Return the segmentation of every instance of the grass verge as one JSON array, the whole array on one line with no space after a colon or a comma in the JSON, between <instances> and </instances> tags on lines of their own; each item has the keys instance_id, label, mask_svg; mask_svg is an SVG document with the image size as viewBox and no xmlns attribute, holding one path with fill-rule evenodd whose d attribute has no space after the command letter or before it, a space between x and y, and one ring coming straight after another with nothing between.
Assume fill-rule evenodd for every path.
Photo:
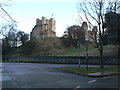
<instances>
[{"instance_id":1,"label":"grass verge","mask_svg":"<svg viewBox=\"0 0 120 90\"><path fill-rule=\"evenodd\" d=\"M114 72L120 72L120 69L117 67L104 67L104 69L102 69L98 67L89 67L87 71L86 68L87 67L59 67L59 69L63 69L62 70L71 72L79 74L85 74L99 72L107 71Z\"/></svg>"}]
</instances>

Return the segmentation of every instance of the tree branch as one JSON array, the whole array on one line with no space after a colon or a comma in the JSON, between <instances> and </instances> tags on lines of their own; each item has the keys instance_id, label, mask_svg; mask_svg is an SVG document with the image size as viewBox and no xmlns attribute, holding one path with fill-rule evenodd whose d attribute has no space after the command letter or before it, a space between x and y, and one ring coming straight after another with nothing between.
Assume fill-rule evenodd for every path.
<instances>
[{"instance_id":1,"label":"tree branch","mask_svg":"<svg viewBox=\"0 0 120 90\"><path fill-rule=\"evenodd\" d=\"M0 4L0 7L3 12L13 21L16 22L8 13L2 6L1 2ZM2 17L3 19L3 16Z\"/></svg>"}]
</instances>

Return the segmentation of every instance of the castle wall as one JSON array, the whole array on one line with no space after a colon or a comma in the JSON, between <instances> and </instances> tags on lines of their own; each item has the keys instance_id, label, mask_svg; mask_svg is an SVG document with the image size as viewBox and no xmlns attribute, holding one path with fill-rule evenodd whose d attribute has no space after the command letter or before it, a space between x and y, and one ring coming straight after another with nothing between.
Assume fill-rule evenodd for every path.
<instances>
[{"instance_id":1,"label":"castle wall","mask_svg":"<svg viewBox=\"0 0 120 90\"><path fill-rule=\"evenodd\" d=\"M34 29L35 30L31 32L31 36L32 38L36 38L36 39L40 37L40 33L39 30L40 28L39 27L35 27Z\"/></svg>"}]
</instances>

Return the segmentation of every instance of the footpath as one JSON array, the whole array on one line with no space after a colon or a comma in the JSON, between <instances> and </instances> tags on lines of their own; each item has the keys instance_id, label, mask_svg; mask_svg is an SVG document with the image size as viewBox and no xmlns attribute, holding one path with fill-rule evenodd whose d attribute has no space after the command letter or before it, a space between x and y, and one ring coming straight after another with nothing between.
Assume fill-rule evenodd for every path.
<instances>
[{"instance_id":1,"label":"footpath","mask_svg":"<svg viewBox=\"0 0 120 90\"><path fill-rule=\"evenodd\" d=\"M102 72L90 73L86 74L87 76L92 77L104 77L109 76L116 75L120 74L120 72L113 72L106 71Z\"/></svg>"},{"instance_id":2,"label":"footpath","mask_svg":"<svg viewBox=\"0 0 120 90\"><path fill-rule=\"evenodd\" d=\"M83 74L77 73L73 71L63 70L65 69L59 69L66 72L77 74L80 75L82 75L90 77L103 77L115 75L120 75L120 72L116 72L108 71L99 72L91 73ZM104 67L116 67L117 69L118 66L107 65ZM99 65L89 65L89 67L99 67ZM76 67L76 65L72 65L72 67ZM81 65L81 67L85 67L85 65Z\"/></svg>"}]
</instances>

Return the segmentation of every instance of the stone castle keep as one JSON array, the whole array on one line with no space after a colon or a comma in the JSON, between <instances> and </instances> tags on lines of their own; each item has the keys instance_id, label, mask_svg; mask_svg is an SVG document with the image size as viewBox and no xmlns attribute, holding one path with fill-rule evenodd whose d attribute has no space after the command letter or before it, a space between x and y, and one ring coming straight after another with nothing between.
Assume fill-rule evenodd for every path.
<instances>
[{"instance_id":1,"label":"stone castle keep","mask_svg":"<svg viewBox=\"0 0 120 90\"><path fill-rule=\"evenodd\" d=\"M40 19L36 19L36 24L32 30L31 35L31 40L32 38L37 39L41 39L51 37L56 37L56 20L55 22L54 18L47 19L44 17L42 17L41 21Z\"/></svg>"}]
</instances>

